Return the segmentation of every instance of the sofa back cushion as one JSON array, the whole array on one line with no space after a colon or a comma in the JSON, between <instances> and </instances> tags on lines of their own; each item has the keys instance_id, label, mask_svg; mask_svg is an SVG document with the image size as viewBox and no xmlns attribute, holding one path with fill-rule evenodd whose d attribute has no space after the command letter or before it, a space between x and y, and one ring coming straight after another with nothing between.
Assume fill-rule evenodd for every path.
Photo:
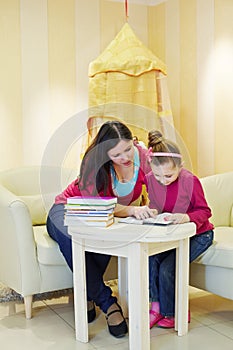
<instances>
[{"instance_id":1,"label":"sofa back cushion","mask_svg":"<svg viewBox=\"0 0 233 350\"><path fill-rule=\"evenodd\" d=\"M32 225L44 225L46 222L47 216L47 212L43 199L42 195L39 194L37 195L19 196L21 200L25 203L29 211L32 221Z\"/></svg>"},{"instance_id":2,"label":"sofa back cushion","mask_svg":"<svg viewBox=\"0 0 233 350\"><path fill-rule=\"evenodd\" d=\"M215 227L222 226L233 226L233 172L227 172L229 173L218 174L206 177L201 179L201 183L202 183L207 202L210 207L212 212L212 216L210 220L214 225Z\"/></svg>"},{"instance_id":3,"label":"sofa back cushion","mask_svg":"<svg viewBox=\"0 0 233 350\"><path fill-rule=\"evenodd\" d=\"M54 202L55 196L65 188L69 182L73 181L78 170L49 166L42 167L38 166L29 166L27 167L21 167L4 171L0 173L0 183L8 190L24 202L28 208L32 221L32 225L42 225L46 223L46 220L48 211Z\"/></svg>"}]
</instances>

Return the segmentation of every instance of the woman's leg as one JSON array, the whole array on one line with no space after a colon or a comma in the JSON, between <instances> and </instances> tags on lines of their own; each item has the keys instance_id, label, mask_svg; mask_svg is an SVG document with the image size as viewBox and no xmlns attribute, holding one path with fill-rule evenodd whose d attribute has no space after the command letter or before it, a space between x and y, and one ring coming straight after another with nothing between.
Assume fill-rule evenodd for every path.
<instances>
[{"instance_id":1,"label":"woman's leg","mask_svg":"<svg viewBox=\"0 0 233 350\"><path fill-rule=\"evenodd\" d=\"M96 253L86 252L86 271L87 285L88 295L104 313L107 313L108 308L113 304L117 302L117 298L112 296L112 291L110 287L106 286L103 280L103 276L111 257L110 255L98 254Z\"/></svg>"},{"instance_id":2,"label":"woman's leg","mask_svg":"<svg viewBox=\"0 0 233 350\"><path fill-rule=\"evenodd\" d=\"M151 302L155 302L159 301L159 269L160 263L159 254L148 257L150 258L149 259L149 297Z\"/></svg>"},{"instance_id":3,"label":"woman's leg","mask_svg":"<svg viewBox=\"0 0 233 350\"><path fill-rule=\"evenodd\" d=\"M87 299L92 300L106 313L108 308L118 300L112 296L112 291L109 287L104 284L103 280L103 276L109 262L111 256L107 255L88 252L87 251L85 255L86 259L86 268L87 290ZM64 226L64 204L53 205L53 206L50 210L47 221L47 229L50 236L57 242L62 253L69 267L73 272L72 253L72 242L71 237L68 233L67 226Z\"/></svg>"},{"instance_id":4,"label":"woman's leg","mask_svg":"<svg viewBox=\"0 0 233 350\"><path fill-rule=\"evenodd\" d=\"M57 242L62 253L67 263L71 270L72 272L73 270L72 255L72 244L71 237L68 233L67 226L64 226L64 205L62 204L57 204L53 205L49 212L47 220L47 230L49 235Z\"/></svg>"}]
</instances>

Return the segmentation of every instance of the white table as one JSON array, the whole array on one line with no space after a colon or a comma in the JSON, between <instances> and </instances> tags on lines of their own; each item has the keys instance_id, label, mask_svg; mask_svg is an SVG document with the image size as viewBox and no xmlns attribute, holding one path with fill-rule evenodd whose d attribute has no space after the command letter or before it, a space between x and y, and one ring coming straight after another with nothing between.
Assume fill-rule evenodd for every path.
<instances>
[{"instance_id":1,"label":"white table","mask_svg":"<svg viewBox=\"0 0 233 350\"><path fill-rule=\"evenodd\" d=\"M188 330L188 296L189 262L189 238L196 233L196 227L194 223L189 223L178 225L159 226L145 225L135 225L119 223L116 221L113 225L107 228L82 226L76 227L72 226L68 227L68 231L72 238L74 278L74 299L75 317L76 339L82 342L88 342L88 331L86 293L85 258L85 251L108 254L119 257L119 264L118 277L120 302L124 310L128 303L129 317L129 349L134 350L150 350L149 318L148 267L148 256L164 251L176 248L178 254L176 254L176 296L175 319L175 328L178 332L179 336L185 335Z\"/></svg>"}]
</instances>

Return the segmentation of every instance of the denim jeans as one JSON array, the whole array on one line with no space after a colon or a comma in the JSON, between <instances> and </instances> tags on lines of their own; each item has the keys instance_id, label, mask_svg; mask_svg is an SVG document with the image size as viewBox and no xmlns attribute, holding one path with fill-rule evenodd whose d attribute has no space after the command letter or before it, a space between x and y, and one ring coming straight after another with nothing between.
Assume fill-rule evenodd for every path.
<instances>
[{"instance_id":1,"label":"denim jeans","mask_svg":"<svg viewBox=\"0 0 233 350\"><path fill-rule=\"evenodd\" d=\"M164 316L174 316L175 308L175 272L176 250L174 249L169 251L163 252L149 257L149 291L150 301L159 301L160 305L160 313ZM190 263L203 253L212 244L213 240L213 231L209 230L201 234L196 235L190 238Z\"/></svg>"},{"instance_id":2,"label":"denim jeans","mask_svg":"<svg viewBox=\"0 0 233 350\"><path fill-rule=\"evenodd\" d=\"M116 297L113 297L111 288L105 285L103 280L103 276L111 257L110 255L99 254L90 252L85 252L86 264L86 269L87 291L87 300L93 300L97 306L99 306L105 314L111 305L117 301ZM47 221L47 230L50 236L57 242L62 253L69 267L73 272L72 251L72 244L71 237L68 233L67 226L64 226L64 204L53 205L53 206L50 210Z\"/></svg>"}]
</instances>

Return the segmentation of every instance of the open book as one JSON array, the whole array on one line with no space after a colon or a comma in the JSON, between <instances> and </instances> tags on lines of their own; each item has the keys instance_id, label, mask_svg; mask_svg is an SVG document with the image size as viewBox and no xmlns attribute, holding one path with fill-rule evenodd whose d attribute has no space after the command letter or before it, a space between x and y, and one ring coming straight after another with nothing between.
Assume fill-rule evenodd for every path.
<instances>
[{"instance_id":1,"label":"open book","mask_svg":"<svg viewBox=\"0 0 233 350\"><path fill-rule=\"evenodd\" d=\"M158 225L167 225L172 224L172 221L165 220L165 219L170 213L165 212L161 214L159 214L155 217L157 218L149 218L141 220L131 216L132 217L120 218L118 222L123 223L132 224L136 224L143 225L141 224Z\"/></svg>"}]
</instances>

